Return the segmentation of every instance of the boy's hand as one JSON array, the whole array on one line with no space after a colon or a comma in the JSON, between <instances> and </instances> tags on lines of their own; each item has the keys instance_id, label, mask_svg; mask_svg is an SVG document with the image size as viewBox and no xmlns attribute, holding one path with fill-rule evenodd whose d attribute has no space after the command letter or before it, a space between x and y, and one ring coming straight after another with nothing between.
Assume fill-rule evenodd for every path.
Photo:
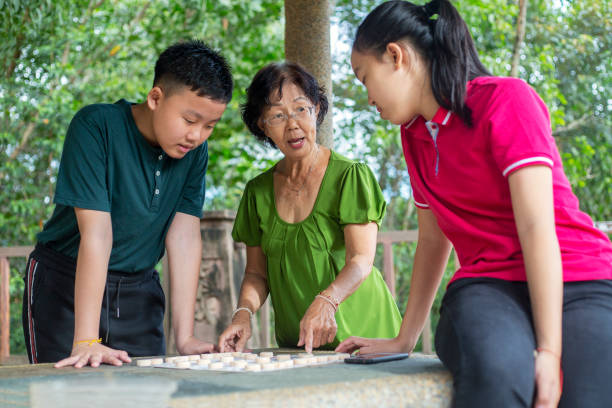
<instances>
[{"instance_id":1,"label":"boy's hand","mask_svg":"<svg viewBox=\"0 0 612 408\"><path fill-rule=\"evenodd\" d=\"M76 368L80 368L87 365L91 365L91 367L98 367L101 363L121 366L124 362L129 363L132 361L126 351L113 349L101 344L95 344L91 345L85 344L79 344L74 346L70 357L64 359L58 362L54 366L55 368L59 368L67 366L73 366Z\"/></svg>"},{"instance_id":2,"label":"boy's hand","mask_svg":"<svg viewBox=\"0 0 612 408\"><path fill-rule=\"evenodd\" d=\"M186 340L177 345L177 351L182 355L187 355L209 353L218 351L217 346L213 344L202 341L193 336L191 336Z\"/></svg>"}]
</instances>

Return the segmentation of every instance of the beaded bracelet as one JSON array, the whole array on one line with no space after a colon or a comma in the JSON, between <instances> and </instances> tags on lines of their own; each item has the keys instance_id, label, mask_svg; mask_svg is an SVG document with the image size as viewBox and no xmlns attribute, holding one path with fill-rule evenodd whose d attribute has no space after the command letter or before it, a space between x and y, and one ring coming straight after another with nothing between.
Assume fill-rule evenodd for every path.
<instances>
[{"instance_id":1,"label":"beaded bracelet","mask_svg":"<svg viewBox=\"0 0 612 408\"><path fill-rule=\"evenodd\" d=\"M87 346L92 346L94 344L98 344L102 342L102 338L98 338L98 339L87 340L83 340L75 342L74 345L78 345L81 344L86 343L89 345Z\"/></svg>"},{"instance_id":2,"label":"beaded bracelet","mask_svg":"<svg viewBox=\"0 0 612 408\"><path fill-rule=\"evenodd\" d=\"M234 317L239 311L244 310L248 312L250 316L251 319L253 315L253 312L249 309L251 308L245 307L240 307L233 311L231 318L233 319Z\"/></svg>"},{"instance_id":3,"label":"beaded bracelet","mask_svg":"<svg viewBox=\"0 0 612 408\"><path fill-rule=\"evenodd\" d=\"M337 307L333 302L332 300L327 297L319 294L314 297L316 298L320 298L324 300L330 304L333 307L334 311L337 311Z\"/></svg>"}]
</instances>

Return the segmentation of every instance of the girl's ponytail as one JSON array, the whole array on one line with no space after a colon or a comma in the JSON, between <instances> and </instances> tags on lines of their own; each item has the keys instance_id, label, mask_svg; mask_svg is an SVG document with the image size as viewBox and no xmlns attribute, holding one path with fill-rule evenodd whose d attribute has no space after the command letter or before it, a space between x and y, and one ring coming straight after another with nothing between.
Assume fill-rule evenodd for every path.
<instances>
[{"instance_id":1,"label":"girl's ponytail","mask_svg":"<svg viewBox=\"0 0 612 408\"><path fill-rule=\"evenodd\" d=\"M491 75L480 61L467 26L453 5L447 0L433 0L421 7L405 1L396 0L383 3L373 10L364 20L358 28L353 48L358 51L381 55L389 42L408 41L427 61L430 67L431 87L434 96L439 105L457 114L468 126L472 125L471 111L465 103L465 97L467 82L477 77Z\"/></svg>"}]
</instances>

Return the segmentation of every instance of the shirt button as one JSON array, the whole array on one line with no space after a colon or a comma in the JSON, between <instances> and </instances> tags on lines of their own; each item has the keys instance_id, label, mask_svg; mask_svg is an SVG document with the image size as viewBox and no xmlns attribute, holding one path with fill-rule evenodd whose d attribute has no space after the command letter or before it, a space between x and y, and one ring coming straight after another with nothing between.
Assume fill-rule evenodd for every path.
<instances>
[{"instance_id":1,"label":"shirt button","mask_svg":"<svg viewBox=\"0 0 612 408\"><path fill-rule=\"evenodd\" d=\"M157 171L156 171L155 175L157 176L161 176L159 175L161 174L159 170Z\"/></svg>"},{"instance_id":2,"label":"shirt button","mask_svg":"<svg viewBox=\"0 0 612 408\"><path fill-rule=\"evenodd\" d=\"M162 160L163 159L163 155L160 154L158 157L158 160Z\"/></svg>"},{"instance_id":3,"label":"shirt button","mask_svg":"<svg viewBox=\"0 0 612 408\"><path fill-rule=\"evenodd\" d=\"M159 195L159 191L160 193L159 189L156 189L155 191L155 195Z\"/></svg>"}]
</instances>

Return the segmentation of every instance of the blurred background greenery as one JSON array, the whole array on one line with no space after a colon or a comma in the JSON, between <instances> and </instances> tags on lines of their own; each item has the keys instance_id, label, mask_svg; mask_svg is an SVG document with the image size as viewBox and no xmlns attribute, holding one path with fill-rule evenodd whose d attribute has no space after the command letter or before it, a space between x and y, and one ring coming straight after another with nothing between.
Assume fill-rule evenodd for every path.
<instances>
[{"instance_id":1,"label":"blurred background greenery","mask_svg":"<svg viewBox=\"0 0 612 408\"><path fill-rule=\"evenodd\" d=\"M236 84L233 98L221 122L217 126L209 143L210 159L205 210L235 209L246 181L278 160L278 155L254 141L240 120L239 108L252 75L266 63L283 59L284 10L282 0L165 0L153 2L144 0L0 0L0 63L4 64L0 80L0 247L34 244L35 236L53 210L53 193L64 137L69 121L79 108L92 103L111 103L123 97L134 102L142 101L151 86L154 63L159 53L174 41L198 37L222 52L232 65ZM553 132L564 161L565 170L583 209L596 220L612 220L612 57L612 15L608 0L529 0L524 43L520 54L518 74L537 90L550 108ZM383 121L367 103L367 94L351 73L349 59L351 39L360 20L380 1L362 0L336 0L332 12L332 41L334 109L334 148L344 155L367 162L374 169L389 204L383 230L416 229L415 213L397 127ZM460 0L454 2L469 25L484 64L496 75L509 75L517 24L518 2L506 0ZM11 259L11 353L25 353L20 320L24 262ZM394 245L394 255L398 303L402 312L408 295L414 244ZM455 267L451 260L432 312L432 326L435 331L442 292ZM378 248L377 265L382 268L382 248Z\"/></svg>"}]
</instances>

